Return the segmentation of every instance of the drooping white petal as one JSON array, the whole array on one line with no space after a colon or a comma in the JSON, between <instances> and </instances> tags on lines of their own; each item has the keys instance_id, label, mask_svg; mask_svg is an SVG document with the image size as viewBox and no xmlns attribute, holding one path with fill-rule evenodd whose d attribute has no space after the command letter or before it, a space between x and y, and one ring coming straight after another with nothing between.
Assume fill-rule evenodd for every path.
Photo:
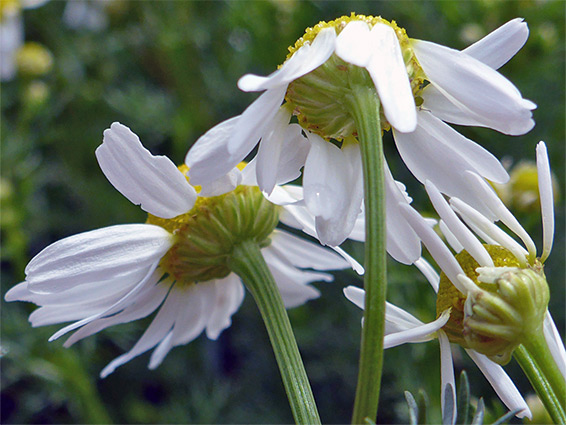
<instances>
[{"instance_id":1,"label":"drooping white petal","mask_svg":"<svg viewBox=\"0 0 566 425\"><path fill-rule=\"evenodd\" d=\"M333 184L332 190L336 195L327 190L326 196L337 196L337 199L332 200L335 208L331 211L323 211L321 215L317 215L315 221L317 236L322 244L333 246L339 245L349 236L360 213L363 197L363 180L360 148L358 143L344 143L338 154L339 161L333 175L328 183ZM305 176L303 181L305 200L310 211L309 196L312 201L312 185L307 193L307 182L312 183L313 170L305 167ZM310 177L307 180L307 169Z\"/></svg>"},{"instance_id":2,"label":"drooping white petal","mask_svg":"<svg viewBox=\"0 0 566 425\"><path fill-rule=\"evenodd\" d=\"M453 251L457 253L461 252L464 248L458 240L444 221L440 220L438 223L439 228L447 243L449 244Z\"/></svg>"},{"instance_id":3,"label":"drooping white petal","mask_svg":"<svg viewBox=\"0 0 566 425\"><path fill-rule=\"evenodd\" d=\"M437 334L440 343L441 363L441 401L442 411L445 412L445 401L447 398L446 391L451 391L452 394L447 395L454 401L456 400L454 370L449 339L445 333L440 329ZM452 417L449 423L454 424L456 420L457 412L456 405L454 402L454 407L452 413ZM445 421L447 418L443 418Z\"/></svg>"},{"instance_id":4,"label":"drooping white petal","mask_svg":"<svg viewBox=\"0 0 566 425\"><path fill-rule=\"evenodd\" d=\"M348 268L349 264L345 260L335 253L328 249L284 231L275 229L271 236L271 247L276 251L284 258L288 259L293 266L301 268L310 268L318 270L336 270Z\"/></svg>"},{"instance_id":5,"label":"drooping white petal","mask_svg":"<svg viewBox=\"0 0 566 425\"><path fill-rule=\"evenodd\" d=\"M400 210L425 245L436 262L449 279L453 285L463 293L466 293L465 289L458 280L457 276L464 273L461 267L453 255L433 229L427 224L418 212L408 205L404 204L400 204Z\"/></svg>"},{"instance_id":6,"label":"drooping white petal","mask_svg":"<svg viewBox=\"0 0 566 425\"><path fill-rule=\"evenodd\" d=\"M139 139L128 127L115 122L104 133L103 144L98 147L95 153L100 166L105 175L115 188L134 204L139 205L145 211L162 218L171 218L189 211L192 207L196 199L196 192L172 161L164 156L153 156L148 150L144 148Z\"/></svg>"},{"instance_id":7,"label":"drooping white petal","mask_svg":"<svg viewBox=\"0 0 566 425\"><path fill-rule=\"evenodd\" d=\"M256 145L259 139L264 137L281 105L283 101L286 87L277 87L268 90L260 96L251 104L246 109L237 121L230 138L226 146L230 157L235 158L241 161L247 156Z\"/></svg>"},{"instance_id":8,"label":"drooping white petal","mask_svg":"<svg viewBox=\"0 0 566 425\"><path fill-rule=\"evenodd\" d=\"M243 158L237 158L236 155L230 155L227 147L240 116L236 116L222 122L210 129L195 142L188 152L185 158L185 163L189 168L188 174L192 185L201 185L212 182L222 177L231 171Z\"/></svg>"},{"instance_id":9,"label":"drooping white petal","mask_svg":"<svg viewBox=\"0 0 566 425\"><path fill-rule=\"evenodd\" d=\"M466 351L482 372L493 388L503 403L511 410L521 410L516 416L520 418L525 417L532 418L532 415L524 399L521 395L512 381L501 366L491 361L485 356L467 348Z\"/></svg>"},{"instance_id":10,"label":"drooping white petal","mask_svg":"<svg viewBox=\"0 0 566 425\"><path fill-rule=\"evenodd\" d=\"M544 335L552 356L563 377L566 378L566 350L559 332L549 311L547 310L545 315L543 327Z\"/></svg>"},{"instance_id":11,"label":"drooping white petal","mask_svg":"<svg viewBox=\"0 0 566 425\"><path fill-rule=\"evenodd\" d=\"M448 203L440 192L432 182L426 180L425 187L431 201L435 209L439 215L446 224L451 232L461 244L464 248L478 263L481 266L489 267L494 265L492 258L482 244L458 217L450 207Z\"/></svg>"},{"instance_id":12,"label":"drooping white petal","mask_svg":"<svg viewBox=\"0 0 566 425\"><path fill-rule=\"evenodd\" d=\"M467 48L462 51L494 69L498 69L511 59L522 47L525 43L529 35L529 30L527 25L522 18L515 18L501 26Z\"/></svg>"},{"instance_id":13,"label":"drooping white petal","mask_svg":"<svg viewBox=\"0 0 566 425\"><path fill-rule=\"evenodd\" d=\"M285 184L298 178L301 174L301 169L305 164L308 153L310 149L310 144L307 138L304 137L300 125L294 123L287 126L283 143L283 148L281 153L277 170L277 184Z\"/></svg>"},{"instance_id":14,"label":"drooping white petal","mask_svg":"<svg viewBox=\"0 0 566 425\"><path fill-rule=\"evenodd\" d=\"M365 291L361 288L350 285L344 288L343 292L346 298L358 307L364 310L365 304Z\"/></svg>"},{"instance_id":15,"label":"drooping white petal","mask_svg":"<svg viewBox=\"0 0 566 425\"><path fill-rule=\"evenodd\" d=\"M529 253L511 237L483 215L472 207L456 197L451 197L450 202L451 206L460 214L462 218L467 224L472 223L488 235L500 245L510 250L520 263L522 266L526 267L527 262L526 258Z\"/></svg>"},{"instance_id":16,"label":"drooping white petal","mask_svg":"<svg viewBox=\"0 0 566 425\"><path fill-rule=\"evenodd\" d=\"M370 33L371 39L371 46L373 53L369 62L367 69L376 87L386 117L393 128L400 132L411 132L415 130L417 123L416 107L399 42L394 30L390 26L379 23L374 25Z\"/></svg>"},{"instance_id":17,"label":"drooping white petal","mask_svg":"<svg viewBox=\"0 0 566 425\"><path fill-rule=\"evenodd\" d=\"M283 86L285 90L288 83L303 76L317 68L326 62L334 52L336 36L335 28L326 28L321 30L311 44L305 44L293 54L293 56L282 65L280 69L266 77L257 76L252 74L244 75L238 82L238 87L244 91L261 91Z\"/></svg>"},{"instance_id":18,"label":"drooping white petal","mask_svg":"<svg viewBox=\"0 0 566 425\"><path fill-rule=\"evenodd\" d=\"M423 342L434 339L433 334L441 329L446 324L449 319L449 312L445 311L439 318L432 322L409 328L405 330L385 335L384 340L384 349L391 348L406 343L416 343ZM390 315L386 320L391 322L394 321Z\"/></svg>"},{"instance_id":19,"label":"drooping white petal","mask_svg":"<svg viewBox=\"0 0 566 425\"><path fill-rule=\"evenodd\" d=\"M57 293L75 286L99 282L103 282L146 269L161 258L173 244L173 237L164 229L157 226L145 224L130 224L113 226L78 234L61 240L47 247L33 258L26 268L26 279L32 292L43 293Z\"/></svg>"},{"instance_id":20,"label":"drooping white petal","mask_svg":"<svg viewBox=\"0 0 566 425\"><path fill-rule=\"evenodd\" d=\"M218 196L229 192L235 189L242 181L242 172L238 168L234 168L227 174L223 176L218 179L208 183L203 184L199 193L199 196L204 197L209 197Z\"/></svg>"},{"instance_id":21,"label":"drooping white petal","mask_svg":"<svg viewBox=\"0 0 566 425\"><path fill-rule=\"evenodd\" d=\"M502 222L520 238L526 246L530 256L534 260L536 253L536 247L532 239L527 232L521 225L515 217L507 208L492 188L486 181L476 174L471 172L466 172L466 177L472 186L475 186L479 195L484 203L488 206L497 218Z\"/></svg>"},{"instance_id":22,"label":"drooping white petal","mask_svg":"<svg viewBox=\"0 0 566 425\"><path fill-rule=\"evenodd\" d=\"M291 113L288 107L281 107L274 117L261 140L257 156L256 169L257 181L261 190L267 194L271 193L278 180L278 167L283 148L283 143L286 133L286 129L289 124Z\"/></svg>"},{"instance_id":23,"label":"drooping white petal","mask_svg":"<svg viewBox=\"0 0 566 425\"><path fill-rule=\"evenodd\" d=\"M206 327L206 334L208 338L213 340L217 339L221 332L231 325L231 316L239 309L244 297L244 288L239 277L232 273L226 277L215 281L216 289L216 296L211 314Z\"/></svg>"},{"instance_id":24,"label":"drooping white petal","mask_svg":"<svg viewBox=\"0 0 566 425\"><path fill-rule=\"evenodd\" d=\"M413 45L415 53L428 79L440 92L461 109L468 110L475 120L482 122L484 126L492 128L506 134L519 135L528 132L534 125L531 110L536 107L533 103L522 98L519 92L512 83L496 71L465 53L450 48L426 41L414 40Z\"/></svg>"},{"instance_id":25,"label":"drooping white petal","mask_svg":"<svg viewBox=\"0 0 566 425\"><path fill-rule=\"evenodd\" d=\"M433 288L434 292L438 292L438 289L440 280L440 276L436 271L424 258L420 257L417 261L414 262L415 266L418 268L428 281Z\"/></svg>"},{"instance_id":26,"label":"drooping white petal","mask_svg":"<svg viewBox=\"0 0 566 425\"><path fill-rule=\"evenodd\" d=\"M100 377L104 378L114 371L118 367L126 363L135 357L141 354L155 346L167 336L175 322L178 314L183 305L184 300L182 296L177 294L177 290L174 286L159 311L149 326L141 337L130 351L118 357L108 364L100 373Z\"/></svg>"},{"instance_id":27,"label":"drooping white petal","mask_svg":"<svg viewBox=\"0 0 566 425\"><path fill-rule=\"evenodd\" d=\"M421 254L421 246L420 241L416 233L408 224L404 216L399 210L400 204L404 204L408 205L408 196L402 192L397 182L394 180L386 161L384 161L385 194L386 222L387 251L394 259L403 264L411 264L419 258Z\"/></svg>"},{"instance_id":28,"label":"drooping white petal","mask_svg":"<svg viewBox=\"0 0 566 425\"><path fill-rule=\"evenodd\" d=\"M367 23L360 21L350 21L336 38L336 55L345 61L359 67L366 67L374 53L373 39L370 35L370 29Z\"/></svg>"},{"instance_id":29,"label":"drooping white petal","mask_svg":"<svg viewBox=\"0 0 566 425\"><path fill-rule=\"evenodd\" d=\"M119 324L126 323L146 317L155 311L164 300L173 282L169 279L165 279L156 285L151 286L149 285L145 288L140 293L133 303L117 314L107 317L103 317L97 320L87 324L75 332L65 341L64 346L68 348L76 342L84 338L99 332L104 329Z\"/></svg>"},{"instance_id":30,"label":"drooping white petal","mask_svg":"<svg viewBox=\"0 0 566 425\"><path fill-rule=\"evenodd\" d=\"M552 249L554 234L554 206L552 180L548 155L547 149L545 143L541 141L536 148L538 183L543 228L543 251L541 257L541 262L544 262L548 257Z\"/></svg>"}]
</instances>

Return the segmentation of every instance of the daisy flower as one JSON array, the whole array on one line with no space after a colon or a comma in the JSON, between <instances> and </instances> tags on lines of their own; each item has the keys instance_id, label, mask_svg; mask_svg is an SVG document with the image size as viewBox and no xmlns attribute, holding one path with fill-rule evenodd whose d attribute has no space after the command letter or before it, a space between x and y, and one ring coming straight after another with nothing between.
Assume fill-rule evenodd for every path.
<instances>
[{"instance_id":1,"label":"daisy flower","mask_svg":"<svg viewBox=\"0 0 566 425\"><path fill-rule=\"evenodd\" d=\"M241 115L220 124L216 131L225 137L200 140L188 154L189 175L197 185L216 179L248 155L260 140L256 168L259 187L269 195L276 184L284 183L287 167L304 168L303 181L306 206L316 216L317 233L322 243L332 245L341 243L354 226L363 198L360 151L352 102L352 87L362 86L377 93L381 104L380 112L383 131L391 128L398 149L405 163L419 181L433 181L443 193L474 202L464 183L466 171L472 171L494 182L507 182L508 174L496 158L480 146L460 134L444 122L488 127L507 134L518 135L529 131L534 125L531 110L537 106L523 97L512 83L496 71L520 49L528 37L528 28L521 19L512 20L465 50L459 51L433 43L409 38L404 29L382 18L352 14L308 29L291 49L287 60L277 71L266 77L245 74L237 84L243 91L264 91ZM394 200L387 199L394 204L388 218L399 229L408 227ZM295 141L302 137L304 131L310 146L307 154L296 155ZM417 238L412 234L412 248L405 255L413 262L420 254ZM289 127L292 115L297 117L301 129ZM393 188L392 178L386 174ZM215 167L208 166L212 159Z\"/></svg>"},{"instance_id":2,"label":"daisy flower","mask_svg":"<svg viewBox=\"0 0 566 425\"><path fill-rule=\"evenodd\" d=\"M441 346L443 402L448 391L455 400L454 377L449 342L461 345L482 371L508 409L521 411L516 416L531 416L526 403L500 365L508 362L513 351L531 335L541 333L562 376L566 378L566 351L548 309L549 292L542 266L551 252L554 229L552 182L546 146L542 141L537 147L538 182L543 226L543 253L537 258L535 244L525 230L497 196L489 184L478 175L471 172L467 174L470 190L474 191L491 213L488 217L460 199L453 196L448 202L432 182L426 181L427 191L435 209L441 218L439 226L456 255L448 247L430 225L411 207L402 205L401 209L441 269L440 276L422 257L415 264L427 278L438 295L436 306L437 320L426 325L406 312L394 306L388 306L385 346L390 347L409 342L420 342L438 338ZM345 291L347 297L363 309L363 290L349 286ZM523 242L523 247L497 225L497 221L501 222Z\"/></svg>"},{"instance_id":3,"label":"daisy flower","mask_svg":"<svg viewBox=\"0 0 566 425\"><path fill-rule=\"evenodd\" d=\"M100 374L104 377L129 360L155 347L149 363L151 369L157 367L172 348L190 342L203 332L212 340L231 324L231 317L240 307L245 292L241 279L228 268L227 261L234 246L240 242L251 240L257 242L268 266L273 275L286 307L294 307L319 296L319 292L308 284L315 281L333 281L332 275L320 271L346 268L350 263L330 250L275 228L285 208L268 202L256 186L248 185L239 169L235 169L221 179L196 188L189 183L185 166L177 167L166 157L152 155L130 129L116 122L104 134L104 139L96 154L100 167L113 186L128 199L148 213L147 223L117 225L75 235L53 243L34 257L26 268L26 280L12 288L5 296L6 301L27 301L41 306L30 315L29 319L33 327L73 321L53 335L51 341L75 330L65 343L66 347L107 327L144 318L157 311L152 322L131 350L112 361ZM293 210L285 215L293 217Z\"/></svg>"}]
</instances>

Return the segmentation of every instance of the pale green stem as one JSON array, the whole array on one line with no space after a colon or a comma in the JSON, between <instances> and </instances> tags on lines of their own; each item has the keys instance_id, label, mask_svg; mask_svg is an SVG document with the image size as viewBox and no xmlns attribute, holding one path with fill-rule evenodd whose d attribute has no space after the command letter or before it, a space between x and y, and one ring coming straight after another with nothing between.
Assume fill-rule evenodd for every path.
<instances>
[{"instance_id":1,"label":"pale green stem","mask_svg":"<svg viewBox=\"0 0 566 425\"><path fill-rule=\"evenodd\" d=\"M245 285L252 295L259 309L266 327L276 358L294 418L297 424L320 424L320 419L309 383L283 302L275 281L260 251L258 244L252 241L245 241L235 247L231 257L228 261L228 265L243 281Z\"/></svg>"},{"instance_id":2,"label":"pale green stem","mask_svg":"<svg viewBox=\"0 0 566 425\"><path fill-rule=\"evenodd\" d=\"M365 227L366 231L364 264L365 270L364 280L365 296L364 323L362 331L358 378L352 424L365 423L365 419L376 420L379 397L383 358L383 346L385 315L386 285L386 247L384 162L380 118L380 102L374 87L358 86L352 88L352 94L345 99L355 120L361 150L365 193Z\"/></svg>"},{"instance_id":3,"label":"pale green stem","mask_svg":"<svg viewBox=\"0 0 566 425\"><path fill-rule=\"evenodd\" d=\"M540 334L530 340L528 344L519 346L514 352L513 355L523 370L553 420L556 424L566 424L566 407L565 382L550 353L542 332Z\"/></svg>"}]
</instances>

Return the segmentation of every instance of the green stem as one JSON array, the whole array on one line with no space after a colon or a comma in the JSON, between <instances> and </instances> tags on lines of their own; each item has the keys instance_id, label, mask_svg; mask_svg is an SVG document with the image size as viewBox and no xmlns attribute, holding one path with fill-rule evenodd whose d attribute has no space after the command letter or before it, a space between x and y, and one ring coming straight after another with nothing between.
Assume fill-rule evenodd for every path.
<instances>
[{"instance_id":1,"label":"green stem","mask_svg":"<svg viewBox=\"0 0 566 425\"><path fill-rule=\"evenodd\" d=\"M256 242L250 241L245 241L235 247L228 264L231 270L238 274L253 297L259 309L265 324L277 361L294 418L297 424L320 424L320 420L314 399L286 311L280 293Z\"/></svg>"},{"instance_id":2,"label":"green stem","mask_svg":"<svg viewBox=\"0 0 566 425\"><path fill-rule=\"evenodd\" d=\"M566 424L566 419L565 408L564 404L566 400L564 393L564 381L560 373L555 364L545 342L544 345L545 349L540 347L540 341L528 344L529 348L522 345L515 350L513 355L523 370L553 420L555 424ZM534 338L538 340L545 337L541 332L540 337ZM558 380L562 382L554 382Z\"/></svg>"},{"instance_id":3,"label":"green stem","mask_svg":"<svg viewBox=\"0 0 566 425\"><path fill-rule=\"evenodd\" d=\"M352 96L347 99L350 109L355 121L361 150L363 169L365 194L365 224L366 232L364 265L365 269L364 283L365 294L364 324L362 331L358 378L352 423L363 423L367 417L372 421L376 420L379 397L383 358L383 348L386 290L387 281L386 270L385 194L383 148L382 143L380 117L380 102L374 87L357 86L352 88Z\"/></svg>"}]
</instances>

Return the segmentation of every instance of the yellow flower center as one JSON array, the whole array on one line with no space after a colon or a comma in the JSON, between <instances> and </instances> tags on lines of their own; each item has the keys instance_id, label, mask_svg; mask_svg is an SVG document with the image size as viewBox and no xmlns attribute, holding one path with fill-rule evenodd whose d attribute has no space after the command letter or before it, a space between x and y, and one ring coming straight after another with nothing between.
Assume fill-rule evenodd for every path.
<instances>
[{"instance_id":1,"label":"yellow flower center","mask_svg":"<svg viewBox=\"0 0 566 425\"><path fill-rule=\"evenodd\" d=\"M348 105L345 101L346 96L351 92L352 84L367 86L375 90L374 84L366 70L347 63L334 54L325 63L310 73L290 83L286 96L286 101L293 105L294 112L302 126L328 140L335 139L339 141L352 136L357 136L356 126ZM305 33L293 46L289 47L288 59L300 48L306 44L310 44L321 31L326 28L334 28L338 35L351 21L364 21L370 28L377 24L384 24L393 28L398 38L416 104L420 105L422 101L419 94L423 87L425 76L418 62L411 46L411 41L407 36L405 30L397 25L395 21L390 22L380 17L357 15L352 12L351 16L343 16L330 22L321 22L311 28L307 28ZM388 130L390 126L381 110L381 121L383 130Z\"/></svg>"}]
</instances>

